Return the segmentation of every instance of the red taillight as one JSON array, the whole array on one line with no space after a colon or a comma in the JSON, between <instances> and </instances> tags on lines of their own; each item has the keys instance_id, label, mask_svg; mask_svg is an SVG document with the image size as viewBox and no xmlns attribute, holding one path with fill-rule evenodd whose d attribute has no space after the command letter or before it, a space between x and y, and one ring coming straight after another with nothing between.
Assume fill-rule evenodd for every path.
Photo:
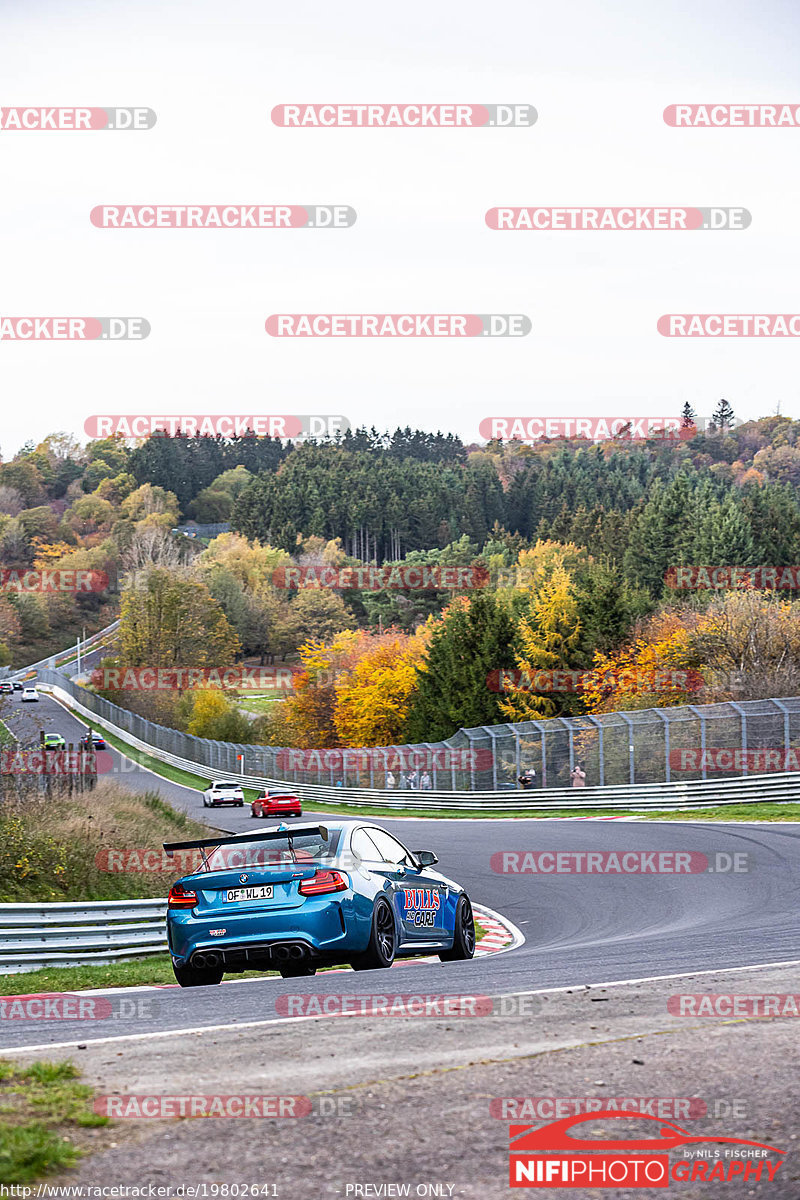
<instances>
[{"instance_id":1,"label":"red taillight","mask_svg":"<svg viewBox=\"0 0 800 1200\"><path fill-rule=\"evenodd\" d=\"M302 895L311 896L338 892L347 889L349 885L345 876L336 870L317 870L312 878L302 881L299 887L299 891Z\"/></svg>"},{"instance_id":2,"label":"red taillight","mask_svg":"<svg viewBox=\"0 0 800 1200\"><path fill-rule=\"evenodd\" d=\"M176 883L171 888L168 897L167 905L168 909L192 908L198 903L197 892L185 890L180 883Z\"/></svg>"}]
</instances>

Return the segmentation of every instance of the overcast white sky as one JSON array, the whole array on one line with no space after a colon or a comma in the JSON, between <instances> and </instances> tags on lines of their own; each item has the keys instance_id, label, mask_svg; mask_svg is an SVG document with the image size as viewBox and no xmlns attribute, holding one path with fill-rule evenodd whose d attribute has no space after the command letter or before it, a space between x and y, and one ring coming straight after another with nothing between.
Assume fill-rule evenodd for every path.
<instances>
[{"instance_id":1,"label":"overcast white sky","mask_svg":"<svg viewBox=\"0 0 800 1200\"><path fill-rule=\"evenodd\" d=\"M664 106L683 101L800 103L797 62L800 12L792 0L665 2L647 8L638 0L477 4L472 0L414 0L401 4L192 0L124 5L108 0L21 4L0 0L0 105L143 105L157 110L158 124L150 133L0 133L0 315L144 315L153 331L145 343L0 343L1 449L8 459L24 441L61 429L80 434L89 413L345 413L353 423L451 430L472 441L484 415L675 414L687 399L705 416L724 394L741 417L800 412L796 340L668 340L655 331L662 312L798 312L800 129L675 130L662 123ZM270 123L273 105L294 101L532 102L540 116L534 128L456 130L280 129ZM754 216L748 231L714 233L496 233L485 227L484 212L500 205L742 205ZM534 326L528 338L452 340L277 340L263 331L270 312L526 312ZM349 231L99 230L88 219L97 203L349 203L359 220Z\"/></svg>"}]
</instances>

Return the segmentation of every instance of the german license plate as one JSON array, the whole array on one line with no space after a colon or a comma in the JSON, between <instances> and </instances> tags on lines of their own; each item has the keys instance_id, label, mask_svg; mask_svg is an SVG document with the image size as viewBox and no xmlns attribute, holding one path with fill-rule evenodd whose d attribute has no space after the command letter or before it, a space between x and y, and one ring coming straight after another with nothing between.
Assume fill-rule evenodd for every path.
<instances>
[{"instance_id":1,"label":"german license plate","mask_svg":"<svg viewBox=\"0 0 800 1200\"><path fill-rule=\"evenodd\" d=\"M256 887L250 887L231 889L227 890L224 895L224 900L228 902L234 902L267 899L273 898L273 885L263 885Z\"/></svg>"}]
</instances>

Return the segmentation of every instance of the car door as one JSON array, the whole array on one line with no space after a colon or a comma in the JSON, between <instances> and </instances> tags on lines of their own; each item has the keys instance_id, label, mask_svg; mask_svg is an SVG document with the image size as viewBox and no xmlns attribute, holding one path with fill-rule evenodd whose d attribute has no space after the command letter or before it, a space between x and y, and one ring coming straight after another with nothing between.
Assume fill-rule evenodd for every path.
<instances>
[{"instance_id":1,"label":"car door","mask_svg":"<svg viewBox=\"0 0 800 1200\"><path fill-rule=\"evenodd\" d=\"M422 943L429 942L439 943L446 938L447 887L434 873L417 866L411 852L389 833L378 828L368 827L365 831L376 845L383 861L394 868L394 884L397 910L406 941Z\"/></svg>"},{"instance_id":2,"label":"car door","mask_svg":"<svg viewBox=\"0 0 800 1200\"><path fill-rule=\"evenodd\" d=\"M405 918L404 894L402 885L407 869L404 862L399 860L405 859L405 851L399 845L378 847L376 836L380 831L372 828L362 827L354 832L351 841L351 848L360 860L364 868L374 876L381 877L389 881L386 896L391 902L403 942L409 940L409 927Z\"/></svg>"}]
</instances>

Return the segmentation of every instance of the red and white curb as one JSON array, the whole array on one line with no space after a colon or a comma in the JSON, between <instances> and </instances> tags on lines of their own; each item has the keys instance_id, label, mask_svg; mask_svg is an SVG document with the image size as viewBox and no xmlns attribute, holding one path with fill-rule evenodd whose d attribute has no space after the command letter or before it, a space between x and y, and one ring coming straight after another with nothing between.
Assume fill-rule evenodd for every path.
<instances>
[{"instance_id":1,"label":"red and white curb","mask_svg":"<svg viewBox=\"0 0 800 1200\"><path fill-rule=\"evenodd\" d=\"M476 946L475 958L516 949L524 943L525 938L521 931L505 917L482 905L473 904L473 911L476 924L486 931Z\"/></svg>"}]
</instances>

